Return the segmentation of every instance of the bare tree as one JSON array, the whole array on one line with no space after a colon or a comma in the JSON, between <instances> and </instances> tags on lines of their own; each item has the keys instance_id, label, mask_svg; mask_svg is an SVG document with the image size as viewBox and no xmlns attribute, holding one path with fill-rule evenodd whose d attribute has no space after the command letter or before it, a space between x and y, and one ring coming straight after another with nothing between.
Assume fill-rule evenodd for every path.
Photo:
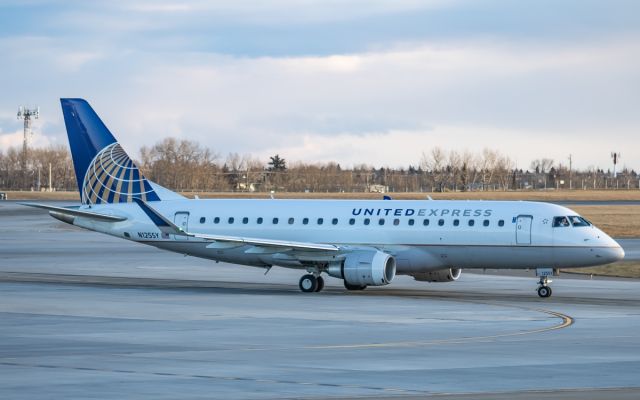
<instances>
[{"instance_id":1,"label":"bare tree","mask_svg":"<svg viewBox=\"0 0 640 400\"><path fill-rule=\"evenodd\" d=\"M433 179L437 191L443 192L446 181L446 155L443 149L439 147L434 147L428 156L424 153L422 154L421 165L425 170L429 171Z\"/></svg>"}]
</instances>

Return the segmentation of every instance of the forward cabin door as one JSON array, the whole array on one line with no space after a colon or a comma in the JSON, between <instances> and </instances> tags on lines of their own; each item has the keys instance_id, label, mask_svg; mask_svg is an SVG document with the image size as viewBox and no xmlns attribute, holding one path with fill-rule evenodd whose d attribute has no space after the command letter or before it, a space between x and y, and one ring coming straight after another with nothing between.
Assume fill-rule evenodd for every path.
<instances>
[{"instance_id":1,"label":"forward cabin door","mask_svg":"<svg viewBox=\"0 0 640 400\"><path fill-rule=\"evenodd\" d=\"M531 245L531 235L532 221L533 217L528 215L521 215L517 217L516 230L516 243L519 245Z\"/></svg>"},{"instance_id":2,"label":"forward cabin door","mask_svg":"<svg viewBox=\"0 0 640 400\"><path fill-rule=\"evenodd\" d=\"M187 212L176 212L174 216L174 224L182 229L184 230L182 231L188 232L188 225L189 213ZM174 239L177 240L188 240L187 236L178 235L174 235Z\"/></svg>"}]
</instances>

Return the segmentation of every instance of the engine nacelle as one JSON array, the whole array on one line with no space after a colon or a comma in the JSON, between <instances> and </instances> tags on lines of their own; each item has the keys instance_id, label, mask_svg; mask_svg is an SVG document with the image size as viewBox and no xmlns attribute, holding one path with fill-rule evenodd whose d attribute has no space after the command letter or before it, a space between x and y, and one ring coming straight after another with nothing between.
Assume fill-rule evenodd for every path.
<instances>
[{"instance_id":1,"label":"engine nacelle","mask_svg":"<svg viewBox=\"0 0 640 400\"><path fill-rule=\"evenodd\" d=\"M427 272L423 272L417 273L412 274L415 280L419 281L434 282L445 282L456 281L460 277L462 270L458 268L453 268L449 269L446 269Z\"/></svg>"},{"instance_id":2,"label":"engine nacelle","mask_svg":"<svg viewBox=\"0 0 640 400\"><path fill-rule=\"evenodd\" d=\"M396 270L396 262L394 257L386 253L379 251L362 251L350 252L340 264L332 264L328 266L327 273L331 276L343 279L348 283L352 285L367 286L377 286L389 284L395 276Z\"/></svg>"}]
</instances>

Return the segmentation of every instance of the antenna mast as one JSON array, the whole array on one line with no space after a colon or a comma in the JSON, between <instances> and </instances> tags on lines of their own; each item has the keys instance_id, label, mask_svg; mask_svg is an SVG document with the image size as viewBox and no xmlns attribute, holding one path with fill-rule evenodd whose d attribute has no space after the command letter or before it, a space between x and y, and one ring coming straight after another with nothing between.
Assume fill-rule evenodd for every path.
<instances>
[{"instance_id":1,"label":"antenna mast","mask_svg":"<svg viewBox=\"0 0 640 400\"><path fill-rule=\"evenodd\" d=\"M19 106L17 114L17 118L24 121L23 143L22 160L21 166L23 174L26 181L27 172L28 150L28 141L32 136L32 119L39 119L39 106L34 109L29 109L25 107Z\"/></svg>"},{"instance_id":2,"label":"antenna mast","mask_svg":"<svg viewBox=\"0 0 640 400\"><path fill-rule=\"evenodd\" d=\"M617 152L611 152L611 157L613 161L614 168L613 169L613 178L617 178L617 165L621 156L621 154Z\"/></svg>"}]
</instances>

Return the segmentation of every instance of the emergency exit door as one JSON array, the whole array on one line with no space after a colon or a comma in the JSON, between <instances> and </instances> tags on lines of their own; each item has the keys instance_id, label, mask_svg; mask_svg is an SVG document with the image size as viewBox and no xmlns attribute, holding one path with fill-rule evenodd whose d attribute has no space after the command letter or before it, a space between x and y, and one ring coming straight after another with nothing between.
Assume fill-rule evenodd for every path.
<instances>
[{"instance_id":1,"label":"emergency exit door","mask_svg":"<svg viewBox=\"0 0 640 400\"><path fill-rule=\"evenodd\" d=\"M516 243L520 245L531 245L531 240L532 216L521 215L517 217L516 224Z\"/></svg>"},{"instance_id":2,"label":"emergency exit door","mask_svg":"<svg viewBox=\"0 0 640 400\"><path fill-rule=\"evenodd\" d=\"M176 212L174 216L174 224L182 229L184 232L188 232L188 225L189 213L187 212ZM188 236L178 235L174 235L175 240L188 240Z\"/></svg>"}]
</instances>

